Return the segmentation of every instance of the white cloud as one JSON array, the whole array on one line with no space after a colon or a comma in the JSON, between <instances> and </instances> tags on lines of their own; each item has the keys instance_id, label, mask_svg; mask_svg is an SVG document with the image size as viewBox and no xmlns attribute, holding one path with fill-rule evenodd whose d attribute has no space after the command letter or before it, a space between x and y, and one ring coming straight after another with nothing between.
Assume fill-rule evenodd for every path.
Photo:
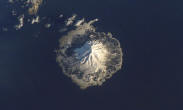
<instances>
[{"instance_id":1,"label":"white cloud","mask_svg":"<svg viewBox=\"0 0 183 110\"><path fill-rule=\"evenodd\" d=\"M75 13L72 17L68 18L65 22L66 26L68 26L72 25L77 15Z\"/></svg>"},{"instance_id":2,"label":"white cloud","mask_svg":"<svg viewBox=\"0 0 183 110\"><path fill-rule=\"evenodd\" d=\"M38 16L35 18L33 18L31 24L38 23L40 22L40 17Z\"/></svg>"},{"instance_id":3,"label":"white cloud","mask_svg":"<svg viewBox=\"0 0 183 110\"><path fill-rule=\"evenodd\" d=\"M18 18L19 22L19 24L15 25L15 29L18 30L22 28L24 24L24 15L20 15Z\"/></svg>"}]
</instances>

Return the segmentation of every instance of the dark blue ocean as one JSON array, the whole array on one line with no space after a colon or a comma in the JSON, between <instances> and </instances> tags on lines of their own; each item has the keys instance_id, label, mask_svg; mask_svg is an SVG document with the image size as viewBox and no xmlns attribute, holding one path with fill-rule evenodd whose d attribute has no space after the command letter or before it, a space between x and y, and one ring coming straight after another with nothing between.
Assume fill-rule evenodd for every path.
<instances>
[{"instance_id":1,"label":"dark blue ocean","mask_svg":"<svg viewBox=\"0 0 183 110\"><path fill-rule=\"evenodd\" d=\"M25 24L21 30L16 31L12 26L17 23L16 18L11 16L11 7L14 5L9 5L6 0L0 0L0 28L4 27L8 27L8 32L0 31L0 110L182 110L183 98L183 72L182 68L183 62L183 37L183 6L182 8L183 1L179 0L105 0L45 0L39 11L39 15L48 17L47 21L33 25ZM56 56L54 50L58 48L58 41L62 34L56 31L63 26L64 20L73 14L77 14L79 17L84 18L89 21L98 17L99 21L95 25L98 32L110 32L120 41L123 52L123 64L122 69L115 74L112 78L108 80L100 87L91 87L85 90L81 90L67 77L63 74L61 69L56 62ZM50 22L54 25L49 29L45 29L43 23ZM64 15L63 19L58 19L59 13ZM24 10L20 10L19 12L24 12Z\"/></svg>"}]
</instances>

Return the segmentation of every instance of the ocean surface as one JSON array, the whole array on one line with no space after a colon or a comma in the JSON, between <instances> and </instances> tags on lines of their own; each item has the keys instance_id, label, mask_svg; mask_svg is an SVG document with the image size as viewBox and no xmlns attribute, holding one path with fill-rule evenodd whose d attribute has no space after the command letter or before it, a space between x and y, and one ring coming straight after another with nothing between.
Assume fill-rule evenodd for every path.
<instances>
[{"instance_id":1,"label":"ocean surface","mask_svg":"<svg viewBox=\"0 0 183 110\"><path fill-rule=\"evenodd\" d=\"M0 31L0 110L87 110L182 110L183 86L182 56L183 56L182 42L183 11L182 5L183 1L178 0L174 1L169 0L165 1L161 0L139 0L46 0L40 8L39 15L49 17L48 21L54 25L49 29L45 29L42 23L33 25L25 24L23 28L18 31L14 30L12 26L17 23L17 20L11 16L9 5L6 4L6 0L0 0L0 27L8 27L9 31L7 32ZM58 48L59 43L58 41L62 34L56 31L63 26L64 20L73 14L77 14L79 17L84 18L89 21L98 18L98 22L94 24L99 32L110 32L120 41L123 52L123 64L122 69L115 74L112 78L108 80L100 87L91 87L85 90L82 90L77 86L67 77L63 74L61 69L56 62L56 55L54 50ZM64 14L64 18L60 20L56 17L60 14Z\"/></svg>"}]
</instances>

